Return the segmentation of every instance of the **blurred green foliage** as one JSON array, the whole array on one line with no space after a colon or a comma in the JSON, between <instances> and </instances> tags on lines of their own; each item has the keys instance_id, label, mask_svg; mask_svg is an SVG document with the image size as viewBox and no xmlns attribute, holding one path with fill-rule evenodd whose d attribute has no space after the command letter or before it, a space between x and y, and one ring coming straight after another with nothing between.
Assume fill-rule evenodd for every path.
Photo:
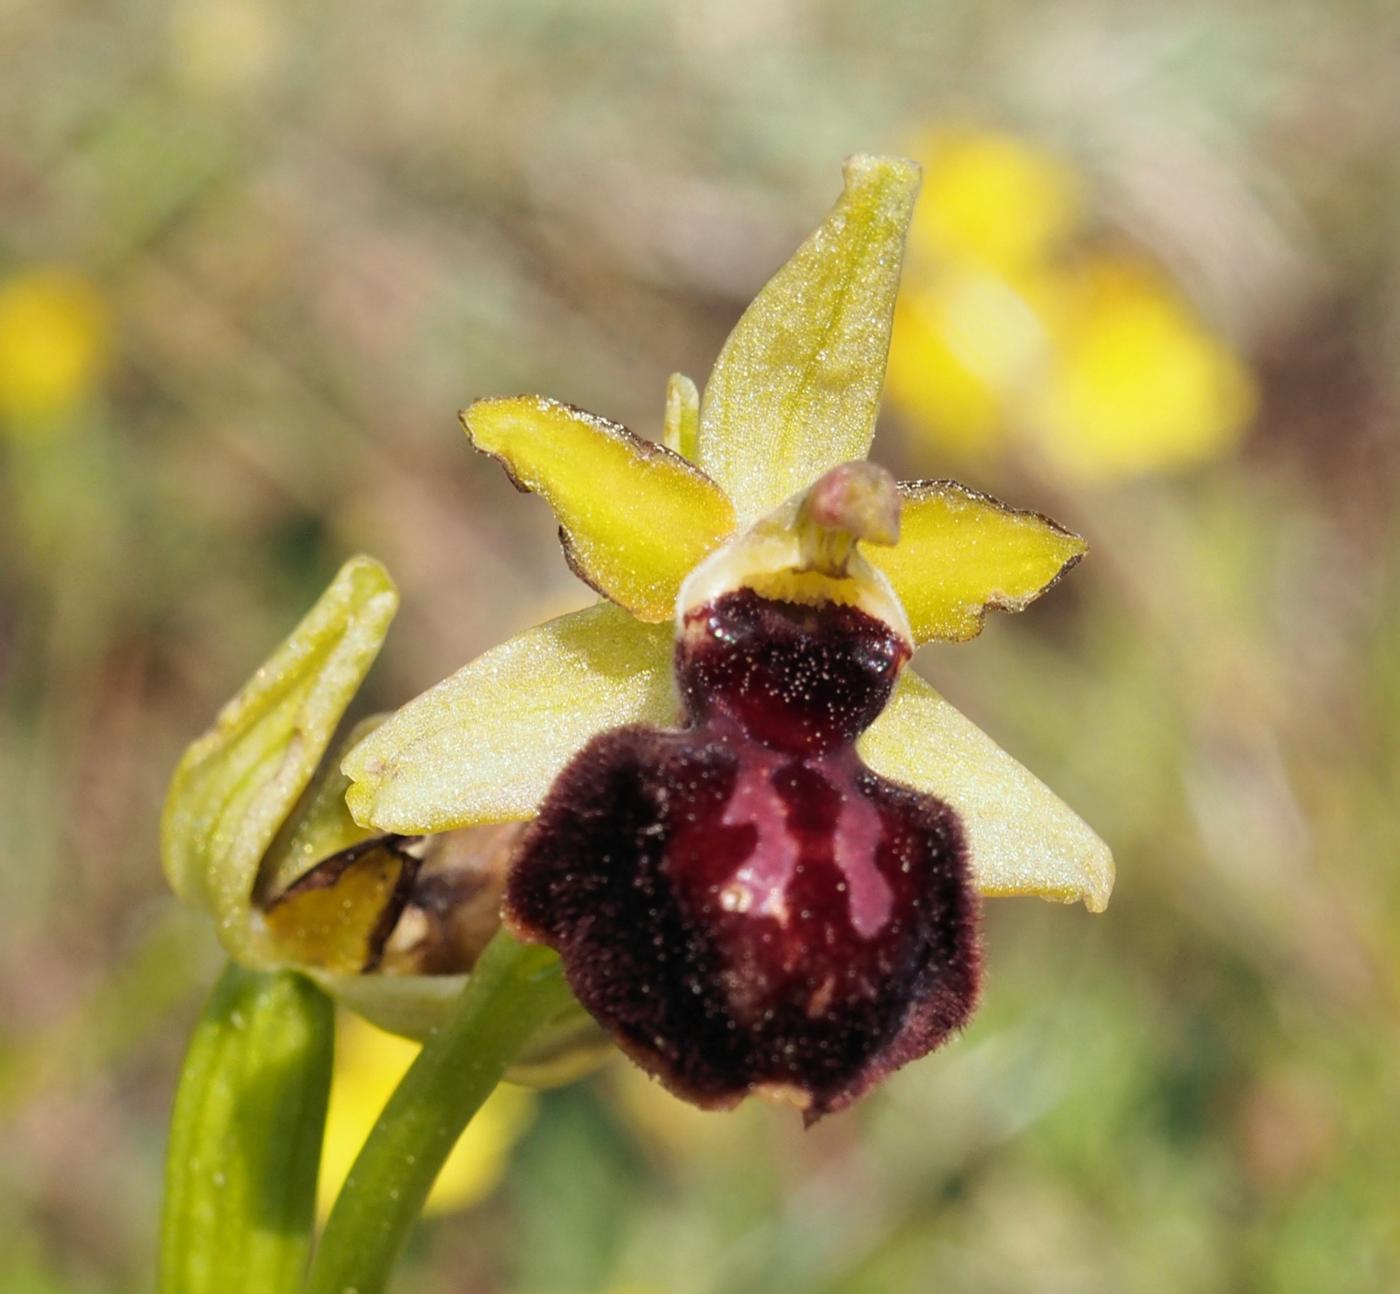
<instances>
[{"instance_id":1,"label":"blurred green foliage","mask_svg":"<svg viewBox=\"0 0 1400 1294\"><path fill-rule=\"evenodd\" d=\"M615 1066L590 1085L548 1095L494 1198L422 1228L403 1288L549 1294L883 1294L904 1291L1371 1293L1400 1285L1400 512L1400 99L1398 15L1376 0L1140 6L754 0L683 5L507 0L386 7L318 0L141 0L121 6L11 0L0 11L0 1122L0 1286L28 1294L114 1294L149 1286L164 1126L184 1035L218 961L210 940L165 897L155 855L159 801L176 756L355 549L373 552L394 571L405 605L371 689L375 705L396 705L508 632L587 599L559 562L548 516L467 451L453 414L480 394L544 390L658 435L667 372L705 372L738 311L829 203L845 152L901 149L945 126L1002 131L1060 159L1076 176L1085 246L1150 262L1252 377L1259 406L1243 443L1185 471L1124 480L1060 475L1038 454L952 460L913 402L889 409L875 454L904 477L952 473L1085 532L1095 551L1055 596L965 647L929 649L920 668L1086 816L1116 849L1121 882L1104 918L1022 902L989 904L986 1004L967 1036L812 1133L766 1106L702 1117Z\"/></svg>"}]
</instances>

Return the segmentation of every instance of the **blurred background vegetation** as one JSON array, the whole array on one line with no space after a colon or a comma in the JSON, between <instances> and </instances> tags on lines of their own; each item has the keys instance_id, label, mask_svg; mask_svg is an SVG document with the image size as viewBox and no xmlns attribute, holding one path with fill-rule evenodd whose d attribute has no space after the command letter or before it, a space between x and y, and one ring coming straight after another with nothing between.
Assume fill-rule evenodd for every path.
<instances>
[{"instance_id":1,"label":"blurred background vegetation","mask_svg":"<svg viewBox=\"0 0 1400 1294\"><path fill-rule=\"evenodd\" d=\"M695 1114L615 1062L586 1085L498 1102L414 1243L402 1289L524 1294L859 1294L910 1291L1307 1294L1400 1288L1400 521L1400 16L1387 0L1039 5L1027 0L745 0L673 5L641 0L430 0L389 7L348 0L4 0L0 5L0 1160L0 1285L10 1294L103 1294L148 1288L167 1105L188 1025L219 961L205 928L168 897L155 857L157 808L176 755L356 549L386 560L405 593L372 700L394 706L512 631L587 599L560 562L547 513L468 450L453 413L477 395L538 389L658 434L667 372L703 375L742 306L835 197L846 152L911 151L927 166L876 456L905 476L955 476L1081 529L1095 552L1051 598L967 646L929 649L919 668L1080 810L1116 848L1121 884L1106 917L1024 901L989 904L986 1005L964 1038L808 1135L785 1110ZM404 1058L355 1033L336 1098L347 1111Z\"/></svg>"}]
</instances>

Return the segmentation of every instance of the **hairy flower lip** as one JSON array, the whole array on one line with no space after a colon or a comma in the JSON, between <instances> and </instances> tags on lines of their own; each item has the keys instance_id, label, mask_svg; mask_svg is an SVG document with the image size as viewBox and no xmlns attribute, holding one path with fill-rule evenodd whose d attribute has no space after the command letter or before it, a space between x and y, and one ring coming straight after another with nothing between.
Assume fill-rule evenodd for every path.
<instances>
[{"instance_id":1,"label":"hairy flower lip","mask_svg":"<svg viewBox=\"0 0 1400 1294\"><path fill-rule=\"evenodd\" d=\"M848 1104L898 1066L936 1047L967 1018L975 1001L980 962L973 891L960 819L946 803L873 774L855 754L854 738L879 714L908 651L886 624L851 606L777 603L740 588L689 621L701 631L678 640L675 666L690 723L679 731L626 726L594 737L561 773L523 839L507 884L505 918L516 934L557 948L574 992L631 1056L681 1096L707 1108L726 1108L749 1093L783 1093L811 1122Z\"/></svg>"}]
</instances>

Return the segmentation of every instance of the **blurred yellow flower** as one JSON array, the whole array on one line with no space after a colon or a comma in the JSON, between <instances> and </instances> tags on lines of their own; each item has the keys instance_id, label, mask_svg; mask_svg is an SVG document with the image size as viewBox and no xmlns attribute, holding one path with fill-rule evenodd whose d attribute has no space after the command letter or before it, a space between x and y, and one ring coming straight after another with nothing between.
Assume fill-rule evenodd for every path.
<instances>
[{"instance_id":1,"label":"blurred yellow flower","mask_svg":"<svg viewBox=\"0 0 1400 1294\"><path fill-rule=\"evenodd\" d=\"M1035 394L1030 420L1042 431L1041 449L1064 470L1086 477L1137 474L1171 469L1218 456L1235 444L1257 405L1253 384L1246 369L1229 349L1205 329L1163 275L1141 260L1107 256L1084 264L1064 287L1069 300L1055 333L1055 360Z\"/></svg>"},{"instance_id":2,"label":"blurred yellow flower","mask_svg":"<svg viewBox=\"0 0 1400 1294\"><path fill-rule=\"evenodd\" d=\"M1064 164L1014 136L948 131L924 140L928 174L926 199L910 231L908 288L897 309L888 377L890 398L910 415L915 431L946 452L987 453L1014 437L1026 438L1056 470L1084 480L1168 472L1221 454L1238 442L1257 402L1249 372L1224 341L1210 332L1162 272L1141 255L1066 252L1065 243L1084 219L1077 183Z\"/></svg>"},{"instance_id":3,"label":"blurred yellow flower","mask_svg":"<svg viewBox=\"0 0 1400 1294\"><path fill-rule=\"evenodd\" d=\"M102 370L107 354L107 316L101 297L86 279L64 268L25 270L0 284L0 423L17 435L51 429L87 395Z\"/></svg>"},{"instance_id":4,"label":"blurred yellow flower","mask_svg":"<svg viewBox=\"0 0 1400 1294\"><path fill-rule=\"evenodd\" d=\"M317 1202L321 1218L325 1218L374 1122L419 1049L419 1045L371 1026L357 1016L343 1012L337 1024L335 1068L324 1140ZM426 1205L426 1213L442 1213L466 1208L488 1197L498 1185L504 1173L510 1149L527 1128L534 1114L534 1094L511 1084L501 1084L474 1117L444 1165Z\"/></svg>"},{"instance_id":5,"label":"blurred yellow flower","mask_svg":"<svg viewBox=\"0 0 1400 1294\"><path fill-rule=\"evenodd\" d=\"M937 442L939 448L969 455L988 450L1003 441L1008 427L1007 406L1029 390L1046 366L1050 339L1048 321L1029 285L976 268L948 266L940 274L924 273L897 304L887 381L889 398L911 415L918 430Z\"/></svg>"},{"instance_id":6,"label":"blurred yellow flower","mask_svg":"<svg viewBox=\"0 0 1400 1294\"><path fill-rule=\"evenodd\" d=\"M913 153L925 166L924 192L910 229L910 249L953 262L1012 272L1040 262L1072 231L1080 215L1079 179L1067 165L1046 152L1030 148L1013 136L968 130L940 130L917 142ZM915 280L921 270L917 261L909 267Z\"/></svg>"}]
</instances>

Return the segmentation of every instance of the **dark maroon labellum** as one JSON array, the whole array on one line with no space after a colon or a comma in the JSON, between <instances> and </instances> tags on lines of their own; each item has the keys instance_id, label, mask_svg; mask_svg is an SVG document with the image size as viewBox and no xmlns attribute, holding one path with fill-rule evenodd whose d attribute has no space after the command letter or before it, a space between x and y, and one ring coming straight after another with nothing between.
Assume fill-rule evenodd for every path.
<instances>
[{"instance_id":1,"label":"dark maroon labellum","mask_svg":"<svg viewBox=\"0 0 1400 1294\"><path fill-rule=\"evenodd\" d=\"M703 1106L726 1107L754 1089L781 1092L806 1109L809 1121L848 1104L895 1068L932 1050L970 1015L978 985L977 906L958 818L946 803L877 776L857 756L853 742L883 709L909 649L879 620L853 607L774 602L742 589L686 615L675 664L691 726L679 732L624 727L595 737L561 773L521 846L507 886L506 917L519 933L557 947L577 997L631 1055L679 1094Z\"/></svg>"}]
</instances>

